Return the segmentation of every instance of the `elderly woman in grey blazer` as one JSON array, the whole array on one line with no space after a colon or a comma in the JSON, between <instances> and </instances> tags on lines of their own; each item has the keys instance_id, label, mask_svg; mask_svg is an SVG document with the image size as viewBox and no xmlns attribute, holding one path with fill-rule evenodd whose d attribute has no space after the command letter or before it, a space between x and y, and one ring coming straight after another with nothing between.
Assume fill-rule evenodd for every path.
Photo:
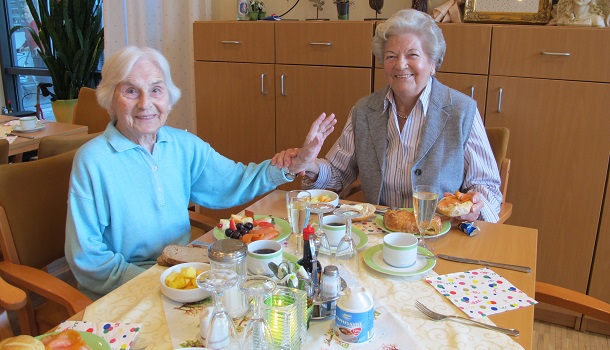
<instances>
[{"instance_id":1,"label":"elderly woman in grey blazer","mask_svg":"<svg viewBox=\"0 0 610 350\"><path fill-rule=\"evenodd\" d=\"M463 220L480 219L496 223L502 199L499 173L475 100L440 83L434 76L443 61L446 46L441 30L430 16L419 11L409 9L400 11L377 27L372 43L373 51L378 61L383 63L387 87L359 100L352 109L341 135L324 159L319 159L309 164L302 183L304 188L331 188L339 191L360 177L362 188L367 202L396 207L412 207L412 187L419 184L432 184L438 187L441 194L452 193L457 190L464 192L473 192L473 206L470 213L459 218ZM274 157L281 165L290 164L292 157L298 154L299 149L290 149L279 153Z\"/></svg>"}]
</instances>

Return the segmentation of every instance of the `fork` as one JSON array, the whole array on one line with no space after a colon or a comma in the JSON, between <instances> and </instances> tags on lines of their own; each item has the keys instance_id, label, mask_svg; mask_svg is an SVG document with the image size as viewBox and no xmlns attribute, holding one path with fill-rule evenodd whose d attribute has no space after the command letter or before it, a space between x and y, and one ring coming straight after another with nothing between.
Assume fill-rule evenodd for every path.
<instances>
[{"instance_id":1,"label":"fork","mask_svg":"<svg viewBox=\"0 0 610 350\"><path fill-rule=\"evenodd\" d=\"M450 319L466 321L473 323L480 327L496 331L512 336L519 336L520 332L515 329L508 329L490 325L470 319L459 316L451 315L447 315L441 314L431 310L424 305L416 300L415 307L425 315L433 320L437 320Z\"/></svg>"}]
</instances>

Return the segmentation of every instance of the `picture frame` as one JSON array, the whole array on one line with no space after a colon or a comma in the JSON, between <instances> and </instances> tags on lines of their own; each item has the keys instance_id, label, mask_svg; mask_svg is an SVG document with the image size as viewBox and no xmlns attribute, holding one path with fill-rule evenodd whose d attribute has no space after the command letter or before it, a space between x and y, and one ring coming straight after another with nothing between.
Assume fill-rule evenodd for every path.
<instances>
[{"instance_id":1,"label":"picture frame","mask_svg":"<svg viewBox=\"0 0 610 350\"><path fill-rule=\"evenodd\" d=\"M532 23L547 24L550 20L552 5L552 0L466 0L464 10L464 22L497 23Z\"/></svg>"}]
</instances>

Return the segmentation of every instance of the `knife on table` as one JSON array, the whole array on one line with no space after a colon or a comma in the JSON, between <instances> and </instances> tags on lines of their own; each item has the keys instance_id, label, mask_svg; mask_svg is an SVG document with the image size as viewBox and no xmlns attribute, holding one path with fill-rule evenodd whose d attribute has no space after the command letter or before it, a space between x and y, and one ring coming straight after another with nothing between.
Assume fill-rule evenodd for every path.
<instances>
[{"instance_id":1,"label":"knife on table","mask_svg":"<svg viewBox=\"0 0 610 350\"><path fill-rule=\"evenodd\" d=\"M437 257L446 260L457 262L483 265L487 266L503 268L517 271L521 272L530 273L531 269L530 267L515 265L493 262L482 260L472 259L453 256L446 255L442 254L436 254Z\"/></svg>"}]
</instances>

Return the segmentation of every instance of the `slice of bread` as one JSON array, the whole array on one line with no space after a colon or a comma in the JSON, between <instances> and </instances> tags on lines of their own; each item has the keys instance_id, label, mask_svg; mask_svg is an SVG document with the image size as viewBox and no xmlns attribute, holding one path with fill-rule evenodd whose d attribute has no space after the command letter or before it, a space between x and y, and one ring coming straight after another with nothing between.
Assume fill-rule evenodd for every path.
<instances>
[{"instance_id":1,"label":"slice of bread","mask_svg":"<svg viewBox=\"0 0 610 350\"><path fill-rule=\"evenodd\" d=\"M191 246L169 245L163 249L162 255L157 258L157 263L162 266L173 266L181 263L192 262L202 262L209 263L207 246Z\"/></svg>"}]
</instances>

